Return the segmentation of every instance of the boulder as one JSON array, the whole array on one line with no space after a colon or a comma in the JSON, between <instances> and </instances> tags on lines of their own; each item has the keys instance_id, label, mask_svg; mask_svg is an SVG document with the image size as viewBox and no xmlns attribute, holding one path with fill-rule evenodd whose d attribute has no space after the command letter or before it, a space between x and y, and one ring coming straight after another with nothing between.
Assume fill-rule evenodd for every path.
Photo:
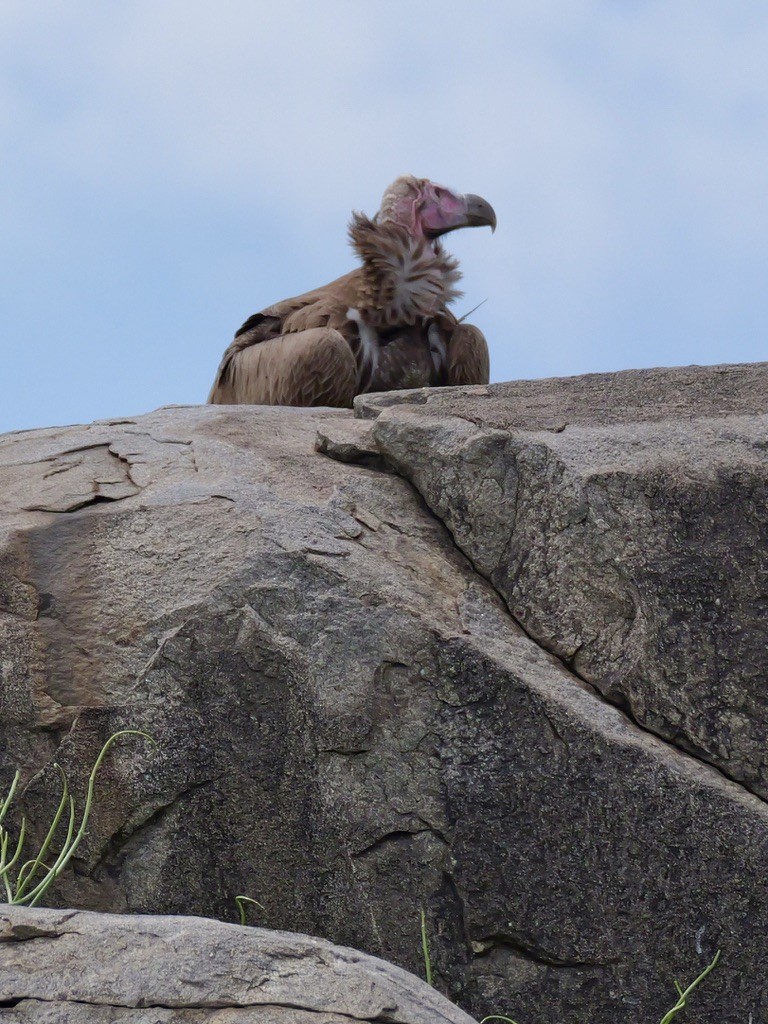
<instances>
[{"instance_id":1,"label":"boulder","mask_svg":"<svg viewBox=\"0 0 768 1024\"><path fill-rule=\"evenodd\" d=\"M471 1018L419 979L381 960L313 937L234 925L193 917L130 916L0 906L0 1008L0 1012L10 1024L203 1024L348 1024L353 1021L393 1024L474 1024Z\"/></svg>"},{"instance_id":2,"label":"boulder","mask_svg":"<svg viewBox=\"0 0 768 1024\"><path fill-rule=\"evenodd\" d=\"M768 366L656 371L365 397L355 412L237 407L171 408L131 419L8 435L0 441L0 785L20 766L26 786L21 806L40 837L58 800L58 762L80 796L101 743L118 728L143 728L158 746L128 736L113 747L101 771L89 829L71 871L50 892L51 902L114 913L193 914L235 920L234 896L242 892L262 902L266 927L316 934L423 974L419 912L425 911L436 986L477 1018L494 1013L537 1024L658 1020L675 1000L674 980L689 981L722 948L722 962L694 997L700 1016L731 1024L768 1014L761 969L768 953L764 715L757 660L768 643L764 615L765 448L760 436Z\"/></svg>"},{"instance_id":3,"label":"boulder","mask_svg":"<svg viewBox=\"0 0 768 1024\"><path fill-rule=\"evenodd\" d=\"M637 371L554 381L512 383L467 390L460 396L421 391L419 404L392 404L390 396L367 396L359 400L359 411L370 417L382 412L372 434L378 449L416 488L481 574L490 580L526 633L643 726L711 764L764 797L768 795L768 689L764 686L768 627L768 365Z\"/></svg>"}]
</instances>

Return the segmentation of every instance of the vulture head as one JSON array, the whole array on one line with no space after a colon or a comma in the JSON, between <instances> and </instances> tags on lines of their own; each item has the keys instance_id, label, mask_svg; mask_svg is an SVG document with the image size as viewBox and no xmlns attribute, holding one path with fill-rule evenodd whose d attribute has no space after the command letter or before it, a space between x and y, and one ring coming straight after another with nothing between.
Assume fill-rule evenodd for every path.
<instances>
[{"instance_id":1,"label":"vulture head","mask_svg":"<svg viewBox=\"0 0 768 1024\"><path fill-rule=\"evenodd\" d=\"M427 179L404 174L385 190L378 214L372 219L355 211L349 226L350 241L362 264L355 302L348 307L363 317L365 324L378 330L413 325L445 310L461 293L456 286L461 276L456 259L443 250L441 236L458 228L485 225L495 229L496 217L493 209L487 201L476 195L456 193Z\"/></svg>"},{"instance_id":2,"label":"vulture head","mask_svg":"<svg viewBox=\"0 0 768 1024\"><path fill-rule=\"evenodd\" d=\"M493 231L496 226L495 212L489 203L479 196L471 194L458 194L427 179L404 174L386 189L376 219L377 224L394 223L406 229L411 236L418 239L434 240L446 233L463 227L489 225Z\"/></svg>"}]
</instances>

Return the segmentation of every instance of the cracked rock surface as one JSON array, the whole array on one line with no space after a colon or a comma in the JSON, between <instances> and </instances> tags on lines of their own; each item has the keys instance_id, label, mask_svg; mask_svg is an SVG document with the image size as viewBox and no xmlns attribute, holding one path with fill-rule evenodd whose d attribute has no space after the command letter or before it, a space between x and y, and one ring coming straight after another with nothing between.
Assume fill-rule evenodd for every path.
<instances>
[{"instance_id":1,"label":"cracked rock surface","mask_svg":"<svg viewBox=\"0 0 768 1024\"><path fill-rule=\"evenodd\" d=\"M765 802L765 568L766 478L764 435L768 366L654 371L364 398L356 412L235 407L172 408L129 420L8 435L0 440L0 786L20 767L26 787L20 804L39 836L58 801L58 761L80 795L101 742L117 728L144 728L159 744L122 739L103 766L91 823L74 868L50 893L60 904L120 913L195 914L235 920L234 896L242 892L262 902L265 927L317 934L423 974L419 914L425 908L436 986L477 1017L497 1013L540 1024L658 1020L675 1000L674 980L691 980L721 947L724 959L696 995L697 1014L727 1024L768 1016L763 967L768 951L768 809Z\"/></svg>"},{"instance_id":2,"label":"cracked rock surface","mask_svg":"<svg viewBox=\"0 0 768 1024\"><path fill-rule=\"evenodd\" d=\"M0 906L0 1013L10 1022L77 1024L291 1024L347 1024L353 1021L375 1021L384 1024L472 1024L472 1019L422 981L382 960L312 937L238 926L192 917L127 916Z\"/></svg>"},{"instance_id":3,"label":"cracked rock surface","mask_svg":"<svg viewBox=\"0 0 768 1024\"><path fill-rule=\"evenodd\" d=\"M768 688L765 684L768 629L768 364L640 371L563 380L502 384L450 397L447 392L418 392L420 404L391 404L392 396L360 398L359 412L378 419L371 436L379 450L416 488L481 574L491 581L524 631L643 726L709 762L764 797L768 796Z\"/></svg>"}]
</instances>

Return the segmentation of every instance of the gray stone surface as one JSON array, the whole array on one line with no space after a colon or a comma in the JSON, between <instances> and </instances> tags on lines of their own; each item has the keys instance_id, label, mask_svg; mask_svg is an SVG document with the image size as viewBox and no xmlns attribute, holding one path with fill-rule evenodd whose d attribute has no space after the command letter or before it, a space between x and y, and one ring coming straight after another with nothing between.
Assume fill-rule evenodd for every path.
<instances>
[{"instance_id":1,"label":"gray stone surface","mask_svg":"<svg viewBox=\"0 0 768 1024\"><path fill-rule=\"evenodd\" d=\"M350 1017L284 1007L265 1006L215 1009L126 1008L72 1003L49 1003L36 1000L24 1000L12 1009L0 1010L0 1016L4 1015L9 1024L350 1024Z\"/></svg>"},{"instance_id":2,"label":"gray stone surface","mask_svg":"<svg viewBox=\"0 0 768 1024\"><path fill-rule=\"evenodd\" d=\"M27 784L22 804L39 836L57 799L56 761L66 767L79 794L101 742L117 727L146 728L159 744L120 740L104 766L90 828L73 867L51 895L63 905L132 913L192 913L234 920L233 896L244 892L265 904L260 925L321 935L422 973L418 911L426 912L437 986L477 1017L496 1012L539 1024L658 1020L674 999L674 979L691 979L721 946L724 961L695 999L702 1018L731 1024L768 1015L762 972L768 949L768 812L756 780L752 791L697 756L692 720L669 742L662 682L679 669L680 636L654 660L628 609L641 606L629 556L663 543L667 520L685 524L690 504L669 505L663 472L640 518L638 473L674 449L679 485L718 478L728 461L708 462L720 452L761 458L750 446L765 369L687 370L448 392L365 399L366 421L341 411L211 407L170 409L130 420L9 435L0 440L0 646L0 785L19 764ZM691 560L707 586L720 586L726 542L701 514ZM693 658L688 703L708 709L714 698L709 671ZM666 420L658 408L631 430L627 410L649 407L648 379L655 395L676 395ZM657 620L676 575L662 549L656 562ZM743 594L754 555L744 540L726 585ZM730 441L694 413L716 406L732 413ZM674 374L691 377L696 409L685 406ZM596 448L601 418L626 410ZM737 764L752 765L753 750L740 733ZM662 681L632 673L639 657ZM707 635L694 604L689 628ZM384 470L386 457L416 485ZM742 697L752 716L757 681ZM625 504L609 489L624 478ZM616 664L609 687L601 667ZM579 430L564 425L575 409Z\"/></svg>"},{"instance_id":3,"label":"gray stone surface","mask_svg":"<svg viewBox=\"0 0 768 1024\"><path fill-rule=\"evenodd\" d=\"M472 1024L472 1019L419 979L382 960L308 936L238 926L192 917L127 916L0 906L0 1004L9 1021L80 1022L124 1021L133 1024L199 1022L225 1024L349 1024L349 1020L402 1024Z\"/></svg>"},{"instance_id":4,"label":"gray stone surface","mask_svg":"<svg viewBox=\"0 0 768 1024\"><path fill-rule=\"evenodd\" d=\"M381 410L372 439L402 474L412 481L478 570L492 582L525 632L647 728L701 757L763 796L768 795L768 689L765 685L768 618L768 363L741 367L684 368L499 385L450 397L446 392L419 393L420 404L396 404L396 395L360 400L360 411L371 417Z\"/></svg>"}]
</instances>

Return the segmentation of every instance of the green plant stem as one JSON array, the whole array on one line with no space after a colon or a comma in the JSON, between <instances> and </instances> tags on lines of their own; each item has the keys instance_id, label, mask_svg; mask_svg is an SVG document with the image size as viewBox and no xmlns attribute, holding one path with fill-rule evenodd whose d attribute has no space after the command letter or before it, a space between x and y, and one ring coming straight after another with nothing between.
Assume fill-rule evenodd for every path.
<instances>
[{"instance_id":1,"label":"green plant stem","mask_svg":"<svg viewBox=\"0 0 768 1024\"><path fill-rule=\"evenodd\" d=\"M0 824L3 820L13 799L20 777L21 771L17 770L12 781L7 797L0 807Z\"/></svg>"},{"instance_id":2,"label":"green plant stem","mask_svg":"<svg viewBox=\"0 0 768 1024\"><path fill-rule=\"evenodd\" d=\"M24 894L20 897L17 895L11 902L15 904L26 902L31 906L35 906L61 871L64 865L69 858L75 823L75 806L73 797L69 796L68 800L69 806L69 819L66 837L59 856L52 866L47 869L46 873L39 883L28 893Z\"/></svg>"},{"instance_id":3,"label":"green plant stem","mask_svg":"<svg viewBox=\"0 0 768 1024\"><path fill-rule=\"evenodd\" d=\"M247 923L246 918L245 903L249 903L261 909L265 913L266 913L265 909L261 903L245 895L237 895L235 899L239 915L239 924L245 926Z\"/></svg>"},{"instance_id":4,"label":"green plant stem","mask_svg":"<svg viewBox=\"0 0 768 1024\"><path fill-rule=\"evenodd\" d=\"M47 854L64 811L65 806L70 802L70 820L74 812L74 807L69 798L68 780L65 771L56 762L54 766L58 769L62 782L62 795L57 810L47 834L34 860L26 862L19 871L17 876L15 902L23 901L25 891L29 883L39 869L44 866L43 862Z\"/></svg>"},{"instance_id":5,"label":"green plant stem","mask_svg":"<svg viewBox=\"0 0 768 1024\"><path fill-rule=\"evenodd\" d=\"M660 1024L668 1024L678 1012L685 1007L688 995L703 981L716 965L720 956L720 950L718 950L711 962L691 984L682 992L676 982L679 995L678 1002L663 1017Z\"/></svg>"},{"instance_id":6,"label":"green plant stem","mask_svg":"<svg viewBox=\"0 0 768 1024\"><path fill-rule=\"evenodd\" d=\"M421 908L421 934L422 948L425 966L425 978L428 985L432 986L432 968L427 933L425 911Z\"/></svg>"},{"instance_id":7,"label":"green plant stem","mask_svg":"<svg viewBox=\"0 0 768 1024\"><path fill-rule=\"evenodd\" d=\"M24 863L19 870L16 879L15 894L9 876L10 868L16 863L21 854L25 834L26 820L22 818L21 833L14 857L6 862L9 837L7 831L0 826L0 870L9 904L27 903L34 907L72 858L85 834L93 802L96 776L110 747L121 737L127 735L139 735L155 745L154 738L139 730L127 729L114 733L103 745L90 772L84 809L79 829L75 830L76 814L74 799L70 794L66 774L59 764L55 765L62 777L62 795L53 821L35 858ZM59 854L51 866L47 866L44 862L65 810L68 809L67 834ZM20 774L17 770L8 794L0 808L0 823L6 813L15 793ZM44 871L43 877L27 892L35 877L40 871Z\"/></svg>"},{"instance_id":8,"label":"green plant stem","mask_svg":"<svg viewBox=\"0 0 768 1024\"><path fill-rule=\"evenodd\" d=\"M19 858L22 850L25 836L26 821L22 819L19 838L16 846L16 850L11 860L6 863L5 859L9 837L7 832L3 832L2 847L2 853L0 856L0 871L6 880L11 869Z\"/></svg>"},{"instance_id":9,"label":"green plant stem","mask_svg":"<svg viewBox=\"0 0 768 1024\"><path fill-rule=\"evenodd\" d=\"M111 736L104 744L90 772L84 811L80 826L73 840L71 840L71 828L73 821L71 820L66 843L56 863L38 888L41 890L31 899L30 906L35 905L53 881L64 869L76 851L84 835L90 815L93 798L96 776L110 747L121 737L127 735L139 735L154 744L154 739L141 730L120 730ZM70 798L72 818L74 815L74 801Z\"/></svg>"}]
</instances>

